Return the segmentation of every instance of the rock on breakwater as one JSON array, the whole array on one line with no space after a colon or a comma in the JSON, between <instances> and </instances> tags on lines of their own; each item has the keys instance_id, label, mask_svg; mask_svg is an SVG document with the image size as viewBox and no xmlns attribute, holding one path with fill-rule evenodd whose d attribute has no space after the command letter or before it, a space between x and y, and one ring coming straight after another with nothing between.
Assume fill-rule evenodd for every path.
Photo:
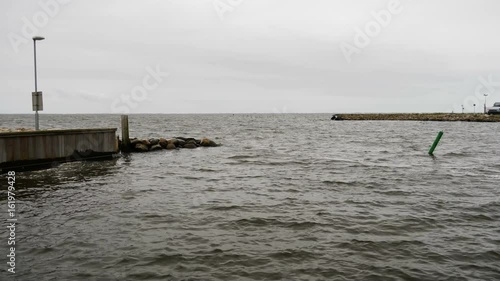
<instances>
[{"instance_id":1,"label":"rock on breakwater","mask_svg":"<svg viewBox=\"0 0 500 281\"><path fill-rule=\"evenodd\" d=\"M192 138L179 137L175 137L170 139L162 138L158 138L142 139L134 138L130 139L130 147L124 147L124 145L121 141L119 143L121 151L140 152L145 152L163 150L171 150L184 148L188 149L192 149L200 147L216 147L220 145L213 141L207 138L198 139Z\"/></svg>"}]
</instances>

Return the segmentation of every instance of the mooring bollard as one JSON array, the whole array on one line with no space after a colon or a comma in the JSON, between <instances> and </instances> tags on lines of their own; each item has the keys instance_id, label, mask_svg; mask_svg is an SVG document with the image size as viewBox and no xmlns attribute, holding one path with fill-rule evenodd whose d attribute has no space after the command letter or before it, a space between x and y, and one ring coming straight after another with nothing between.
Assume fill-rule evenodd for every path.
<instances>
[{"instance_id":1,"label":"mooring bollard","mask_svg":"<svg viewBox=\"0 0 500 281\"><path fill-rule=\"evenodd\" d=\"M428 153L430 154L428 155L433 155L433 153L439 142L444 133L442 132L444 131L440 131L437 136Z\"/></svg>"},{"instance_id":2,"label":"mooring bollard","mask_svg":"<svg viewBox=\"0 0 500 281\"><path fill-rule=\"evenodd\" d=\"M128 115L122 115L121 118L122 139L122 151L127 152L128 152L130 145L129 130Z\"/></svg>"}]
</instances>

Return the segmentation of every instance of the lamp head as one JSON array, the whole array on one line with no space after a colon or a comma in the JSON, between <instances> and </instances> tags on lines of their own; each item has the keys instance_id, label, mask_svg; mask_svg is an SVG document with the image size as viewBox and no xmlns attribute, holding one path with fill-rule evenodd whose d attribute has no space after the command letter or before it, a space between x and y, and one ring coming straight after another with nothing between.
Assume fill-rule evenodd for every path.
<instances>
[{"instance_id":1,"label":"lamp head","mask_svg":"<svg viewBox=\"0 0 500 281\"><path fill-rule=\"evenodd\" d=\"M43 40L46 38L39 36L35 36L32 38L34 41L38 41Z\"/></svg>"}]
</instances>

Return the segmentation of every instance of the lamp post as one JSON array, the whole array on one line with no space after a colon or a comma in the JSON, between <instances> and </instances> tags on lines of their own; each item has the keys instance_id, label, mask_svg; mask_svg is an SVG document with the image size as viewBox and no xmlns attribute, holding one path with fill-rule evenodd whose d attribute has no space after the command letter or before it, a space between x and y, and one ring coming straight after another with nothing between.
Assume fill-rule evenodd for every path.
<instances>
[{"instance_id":1,"label":"lamp post","mask_svg":"<svg viewBox=\"0 0 500 281\"><path fill-rule=\"evenodd\" d=\"M39 129L39 116L38 111L40 106L42 106L37 102L41 99L40 94L42 93L38 93L37 88L37 74L36 53L36 41L40 41L45 39L46 38L40 36L36 36L31 39L33 39L34 47L34 65L35 85L35 89L33 101L34 101L33 107L36 112L35 115L35 130L38 131Z\"/></svg>"},{"instance_id":2,"label":"lamp post","mask_svg":"<svg viewBox=\"0 0 500 281\"><path fill-rule=\"evenodd\" d=\"M473 104L474 110L474 115L476 113L475 108L476 104Z\"/></svg>"},{"instance_id":3,"label":"lamp post","mask_svg":"<svg viewBox=\"0 0 500 281\"><path fill-rule=\"evenodd\" d=\"M486 106L487 102L486 104L486 99L488 95L488 93L484 93L486 94L483 94L485 98L484 105L484 112L486 115L487 111L487 104Z\"/></svg>"}]
</instances>

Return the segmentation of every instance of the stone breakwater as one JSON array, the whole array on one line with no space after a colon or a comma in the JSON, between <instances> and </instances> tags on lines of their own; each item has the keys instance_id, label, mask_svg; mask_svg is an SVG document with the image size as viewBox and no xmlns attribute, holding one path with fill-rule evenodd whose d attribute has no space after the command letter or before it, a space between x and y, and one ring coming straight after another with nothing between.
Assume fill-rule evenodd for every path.
<instances>
[{"instance_id":1,"label":"stone breakwater","mask_svg":"<svg viewBox=\"0 0 500 281\"><path fill-rule=\"evenodd\" d=\"M396 113L392 114L337 114L341 119L339 120L380 120L403 121L451 121L474 122L500 122L500 115L488 115L480 113L473 114L451 113L452 114L446 113Z\"/></svg>"},{"instance_id":2,"label":"stone breakwater","mask_svg":"<svg viewBox=\"0 0 500 281\"><path fill-rule=\"evenodd\" d=\"M122 151L137 152L145 152L163 150L172 150L184 148L189 149L193 149L199 147L216 147L220 145L211 140L207 138L198 139L192 138L176 137L171 139L159 138L142 139L134 138L130 139L130 145L127 147L124 146L123 142L120 141L120 148Z\"/></svg>"}]
</instances>

